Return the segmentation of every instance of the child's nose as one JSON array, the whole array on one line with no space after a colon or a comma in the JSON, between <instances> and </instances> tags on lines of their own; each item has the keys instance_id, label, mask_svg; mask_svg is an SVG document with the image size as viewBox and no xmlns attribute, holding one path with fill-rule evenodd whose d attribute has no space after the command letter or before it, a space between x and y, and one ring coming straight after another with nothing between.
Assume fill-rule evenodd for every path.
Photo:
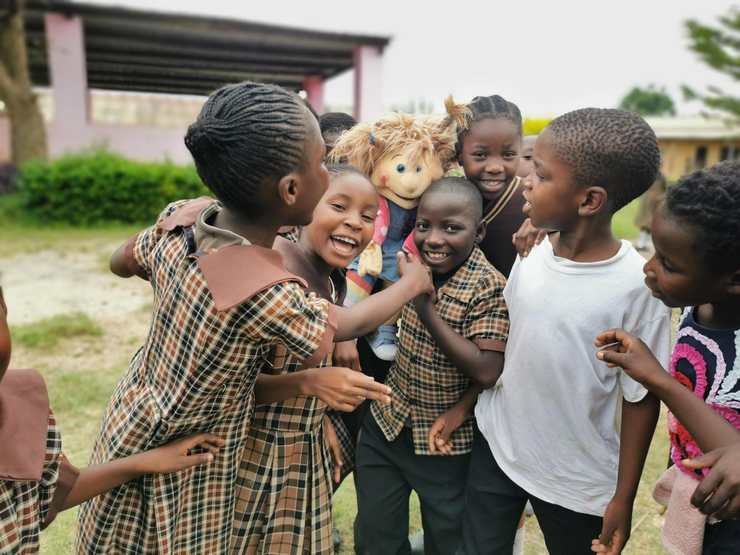
<instances>
[{"instance_id":1,"label":"child's nose","mask_svg":"<svg viewBox=\"0 0 740 555\"><path fill-rule=\"evenodd\" d=\"M526 176L523 180L523 185L525 189L530 190L534 187L532 181L534 172L532 172Z\"/></svg>"},{"instance_id":2,"label":"child's nose","mask_svg":"<svg viewBox=\"0 0 740 555\"><path fill-rule=\"evenodd\" d=\"M345 219L345 224L352 229L361 229L362 225L361 217L352 213L348 213Z\"/></svg>"},{"instance_id":3,"label":"child's nose","mask_svg":"<svg viewBox=\"0 0 740 555\"><path fill-rule=\"evenodd\" d=\"M491 163L486 166L485 169L486 172L494 174L500 173L504 171L503 165L500 163Z\"/></svg>"}]
</instances>

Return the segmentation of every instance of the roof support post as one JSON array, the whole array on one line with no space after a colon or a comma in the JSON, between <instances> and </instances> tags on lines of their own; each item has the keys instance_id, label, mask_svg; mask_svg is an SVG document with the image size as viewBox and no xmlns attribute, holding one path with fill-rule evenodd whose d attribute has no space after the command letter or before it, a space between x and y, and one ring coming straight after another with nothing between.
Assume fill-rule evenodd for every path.
<instances>
[{"instance_id":1,"label":"roof support post","mask_svg":"<svg viewBox=\"0 0 740 555\"><path fill-rule=\"evenodd\" d=\"M354 108L356 121L374 121L382 114L381 98L382 52L378 47L362 45L354 48L355 89L354 94Z\"/></svg>"},{"instance_id":2,"label":"roof support post","mask_svg":"<svg viewBox=\"0 0 740 555\"><path fill-rule=\"evenodd\" d=\"M303 90L306 92L308 101L310 102L314 109L319 115L323 114L325 110L324 103L324 79L320 76L307 76L303 82Z\"/></svg>"},{"instance_id":3,"label":"roof support post","mask_svg":"<svg viewBox=\"0 0 740 555\"><path fill-rule=\"evenodd\" d=\"M83 22L80 16L67 17L58 13L46 12L44 17L47 41L47 49L51 82L53 89L55 123L66 128L86 126L88 119L88 95Z\"/></svg>"}]
</instances>

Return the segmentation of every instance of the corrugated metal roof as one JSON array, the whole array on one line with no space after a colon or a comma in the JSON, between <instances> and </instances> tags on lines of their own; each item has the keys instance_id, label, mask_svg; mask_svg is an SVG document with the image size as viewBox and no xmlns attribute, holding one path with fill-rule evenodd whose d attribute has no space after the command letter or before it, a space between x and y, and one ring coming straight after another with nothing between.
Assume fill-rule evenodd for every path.
<instances>
[{"instance_id":1,"label":"corrugated metal roof","mask_svg":"<svg viewBox=\"0 0 740 555\"><path fill-rule=\"evenodd\" d=\"M659 139L710 140L728 140L740 138L740 123L727 119L716 117L690 116L677 116L673 117L650 117L644 118L656 134Z\"/></svg>"},{"instance_id":2,"label":"corrugated metal roof","mask_svg":"<svg viewBox=\"0 0 740 555\"><path fill-rule=\"evenodd\" d=\"M31 72L34 83L39 86L50 85L43 17L44 12L54 12L83 18L89 88L205 95L226 84L247 80L273 83L292 90L300 90L306 76L332 77L353 67L353 52L358 45L369 45L383 49L391 40L387 37L341 34L255 23L245 21L144 11L56 0L28 0L25 26Z\"/></svg>"}]
</instances>

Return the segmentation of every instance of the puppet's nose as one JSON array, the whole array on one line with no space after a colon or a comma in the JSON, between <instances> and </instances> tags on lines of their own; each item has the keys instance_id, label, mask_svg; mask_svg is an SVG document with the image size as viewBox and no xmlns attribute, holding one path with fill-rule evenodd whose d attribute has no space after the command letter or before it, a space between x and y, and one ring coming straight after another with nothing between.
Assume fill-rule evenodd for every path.
<instances>
[{"instance_id":1,"label":"puppet's nose","mask_svg":"<svg viewBox=\"0 0 740 555\"><path fill-rule=\"evenodd\" d=\"M409 194L416 192L419 186L420 181L418 174L408 172L402 177L401 182L402 188Z\"/></svg>"}]
</instances>

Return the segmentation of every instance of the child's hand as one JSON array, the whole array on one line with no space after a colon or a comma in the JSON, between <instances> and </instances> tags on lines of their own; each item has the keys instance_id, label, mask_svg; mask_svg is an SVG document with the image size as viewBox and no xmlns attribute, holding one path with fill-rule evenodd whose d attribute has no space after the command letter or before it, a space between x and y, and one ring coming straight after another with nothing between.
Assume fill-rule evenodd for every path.
<instances>
[{"instance_id":1,"label":"child's hand","mask_svg":"<svg viewBox=\"0 0 740 555\"><path fill-rule=\"evenodd\" d=\"M438 417L431 428L428 435L428 441L430 452L434 453L437 450L444 454L448 454L452 449L453 445L449 438L451 434L467 420L468 416L461 410L453 406L453 407Z\"/></svg>"},{"instance_id":2,"label":"child's hand","mask_svg":"<svg viewBox=\"0 0 740 555\"><path fill-rule=\"evenodd\" d=\"M682 461L683 466L693 469L712 468L696 489L691 499L691 504L704 514L711 515L718 520L732 520L740 517L740 442L710 451L702 456Z\"/></svg>"},{"instance_id":3,"label":"child's hand","mask_svg":"<svg viewBox=\"0 0 740 555\"><path fill-rule=\"evenodd\" d=\"M512 243L516 246L517 254L522 258L526 258L534 246L540 244L547 235L547 231L535 228L531 223L531 221L528 217L522 224L520 228L512 237Z\"/></svg>"},{"instance_id":4,"label":"child's hand","mask_svg":"<svg viewBox=\"0 0 740 555\"><path fill-rule=\"evenodd\" d=\"M335 430L328 416L324 416L323 422L325 439L329 448L330 453L333 466L334 476L334 481L338 484L340 483L341 475L341 467L343 463L341 459L341 451L338 438Z\"/></svg>"},{"instance_id":5,"label":"child's hand","mask_svg":"<svg viewBox=\"0 0 740 555\"><path fill-rule=\"evenodd\" d=\"M336 343L332 354L332 365L347 368L357 371L361 371L358 352L355 341L353 340Z\"/></svg>"},{"instance_id":6,"label":"child's hand","mask_svg":"<svg viewBox=\"0 0 740 555\"><path fill-rule=\"evenodd\" d=\"M414 297L420 294L434 292L434 288L431 278L431 270L422 264L420 260L414 255L410 253L398 252L397 255L399 277L409 281L417 285L417 290ZM408 261L406 258L408 255Z\"/></svg>"},{"instance_id":7,"label":"child's hand","mask_svg":"<svg viewBox=\"0 0 740 555\"><path fill-rule=\"evenodd\" d=\"M592 552L608 555L620 555L631 535L632 507L632 503L615 498L613 498L607 507L604 517L602 531L598 539L593 539L591 548Z\"/></svg>"},{"instance_id":8,"label":"child's hand","mask_svg":"<svg viewBox=\"0 0 740 555\"><path fill-rule=\"evenodd\" d=\"M311 396L317 397L334 409L346 412L351 412L366 399L377 400L385 404L390 404L390 388L383 384L376 382L373 378L348 368L330 366L306 370L311 373L309 385Z\"/></svg>"},{"instance_id":9,"label":"child's hand","mask_svg":"<svg viewBox=\"0 0 740 555\"><path fill-rule=\"evenodd\" d=\"M646 386L656 380L667 375L662 366L642 340L625 332L621 329L615 329L603 333L597 336L596 347L608 346L597 352L596 356L611 368L618 366L624 369L631 378Z\"/></svg>"},{"instance_id":10,"label":"child's hand","mask_svg":"<svg viewBox=\"0 0 740 555\"><path fill-rule=\"evenodd\" d=\"M221 438L209 433L201 433L184 437L157 448L151 450L142 454L142 469L144 474L165 474L180 471L201 464L205 464L214 460L214 456L226 442ZM190 455L186 453L195 447L200 447L209 452Z\"/></svg>"},{"instance_id":11,"label":"child's hand","mask_svg":"<svg viewBox=\"0 0 740 555\"><path fill-rule=\"evenodd\" d=\"M433 288L430 293L424 293L417 296L413 299L414 306L418 315L422 318L427 315L435 312L436 292Z\"/></svg>"}]
</instances>

